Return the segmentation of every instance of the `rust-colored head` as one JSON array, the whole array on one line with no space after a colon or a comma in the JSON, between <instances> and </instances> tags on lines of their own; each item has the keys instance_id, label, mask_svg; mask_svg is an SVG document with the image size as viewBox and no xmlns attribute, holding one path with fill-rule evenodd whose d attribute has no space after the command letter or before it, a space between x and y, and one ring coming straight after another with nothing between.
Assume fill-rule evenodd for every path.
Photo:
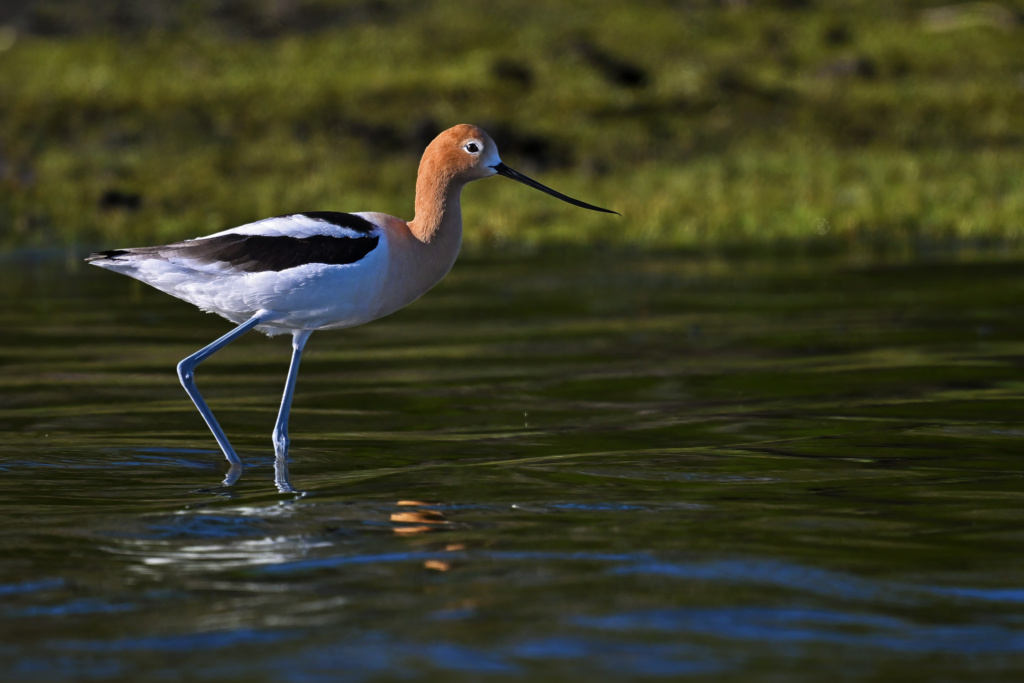
<instances>
[{"instance_id":1,"label":"rust-colored head","mask_svg":"<svg viewBox=\"0 0 1024 683\"><path fill-rule=\"evenodd\" d=\"M497 171L493 168L501 162L496 145L487 133L478 127L470 124L459 124L440 133L426 148L421 163L421 173L428 170L439 180L459 182L461 184L494 175Z\"/></svg>"},{"instance_id":2,"label":"rust-colored head","mask_svg":"<svg viewBox=\"0 0 1024 683\"><path fill-rule=\"evenodd\" d=\"M445 187L460 186L466 183L498 174L510 178L574 205L591 210L609 213L615 212L585 203L553 190L510 168L501 162L496 145L489 135L479 127L468 124L459 124L441 133L428 146L423 156L420 167L420 182L435 183Z\"/></svg>"}]
</instances>

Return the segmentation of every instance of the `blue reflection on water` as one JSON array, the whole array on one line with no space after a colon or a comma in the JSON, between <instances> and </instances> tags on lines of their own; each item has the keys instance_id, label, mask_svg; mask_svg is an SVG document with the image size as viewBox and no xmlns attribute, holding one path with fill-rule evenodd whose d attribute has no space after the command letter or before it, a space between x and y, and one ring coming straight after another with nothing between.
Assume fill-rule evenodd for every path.
<instances>
[{"instance_id":1,"label":"blue reflection on water","mask_svg":"<svg viewBox=\"0 0 1024 683\"><path fill-rule=\"evenodd\" d=\"M64 617L74 615L111 613L133 611L137 606L133 603L113 603L104 598L80 598L57 604L47 605L35 605L24 607L3 609L0 613L4 618L33 617Z\"/></svg>"},{"instance_id":2,"label":"blue reflection on water","mask_svg":"<svg viewBox=\"0 0 1024 683\"><path fill-rule=\"evenodd\" d=\"M602 511L616 512L645 510L650 509L648 506L620 503L556 503L545 506L548 508L556 510Z\"/></svg>"},{"instance_id":3,"label":"blue reflection on water","mask_svg":"<svg viewBox=\"0 0 1024 683\"><path fill-rule=\"evenodd\" d=\"M731 608L647 610L595 617L577 617L571 620L576 625L623 632L644 631L702 634L731 639L741 639L781 643L824 643L918 653L948 653L971 654L1017 653L1024 651L1024 631L983 624L941 625L916 624L892 617L814 609L751 607Z\"/></svg>"},{"instance_id":4,"label":"blue reflection on water","mask_svg":"<svg viewBox=\"0 0 1024 683\"><path fill-rule=\"evenodd\" d=\"M868 600L883 597L894 598L894 590L904 591L913 587L900 584L887 584L825 570L789 563L753 560L725 560L705 563L674 563L654 561L613 568L611 573L625 575L656 575L688 580L706 580L766 584L793 589L797 591L836 597ZM908 601L910 596L899 596L900 601Z\"/></svg>"},{"instance_id":5,"label":"blue reflection on water","mask_svg":"<svg viewBox=\"0 0 1024 683\"><path fill-rule=\"evenodd\" d=\"M722 662L716 662L707 649L684 644L653 644L629 642L608 638L598 638L582 636L544 638L526 642L511 648L516 656L526 659L545 660L581 660L605 672L627 675L644 675L661 676L688 675L717 672L726 668Z\"/></svg>"},{"instance_id":6,"label":"blue reflection on water","mask_svg":"<svg viewBox=\"0 0 1024 683\"><path fill-rule=\"evenodd\" d=\"M122 638L107 641L101 640L86 640L72 639L55 642L54 646L61 651L112 652L140 651L189 652L200 650L219 650L242 645L267 645L301 637L301 633L297 631L281 630L269 630L245 628L232 630L210 631L175 635Z\"/></svg>"},{"instance_id":7,"label":"blue reflection on water","mask_svg":"<svg viewBox=\"0 0 1024 683\"><path fill-rule=\"evenodd\" d=\"M121 530L106 534L117 538L159 540L187 539L208 540L224 540L238 538L246 538L265 534L267 525L262 518L233 515L189 514L162 518L147 524L144 530L134 531Z\"/></svg>"},{"instance_id":8,"label":"blue reflection on water","mask_svg":"<svg viewBox=\"0 0 1024 683\"><path fill-rule=\"evenodd\" d=\"M10 595L43 591L48 590L52 590L63 587L66 583L64 579L56 578L51 579L46 579L22 582L11 584L0 584L0 597Z\"/></svg>"},{"instance_id":9,"label":"blue reflection on water","mask_svg":"<svg viewBox=\"0 0 1024 683\"><path fill-rule=\"evenodd\" d=\"M928 589L934 593L974 600L982 600L1006 603L1024 603L1024 588L1001 588L993 589L957 587L940 587L936 586Z\"/></svg>"},{"instance_id":10,"label":"blue reflection on water","mask_svg":"<svg viewBox=\"0 0 1024 683\"><path fill-rule=\"evenodd\" d=\"M610 568L608 572L618 575L652 575L692 581L715 581L767 585L789 589L796 592L838 599L861 600L885 604L916 605L939 598L960 598L1009 603L1024 603L1024 588L1003 588L995 589L917 584L906 582L863 579L852 575L791 563L761 560L723 560L704 563L676 563L660 561L641 561L630 565Z\"/></svg>"}]
</instances>

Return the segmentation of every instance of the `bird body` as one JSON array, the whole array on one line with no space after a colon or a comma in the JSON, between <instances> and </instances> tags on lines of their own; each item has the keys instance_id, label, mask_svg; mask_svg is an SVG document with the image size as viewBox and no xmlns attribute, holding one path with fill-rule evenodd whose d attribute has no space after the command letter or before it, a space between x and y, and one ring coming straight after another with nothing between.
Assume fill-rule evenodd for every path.
<instances>
[{"instance_id":1,"label":"bird body","mask_svg":"<svg viewBox=\"0 0 1024 683\"><path fill-rule=\"evenodd\" d=\"M361 324L386 315L409 303L399 292L386 286L391 265L388 233L383 214L295 214L267 219L205 237L163 246L106 252L106 257L91 262L140 280L160 290L240 324L252 318L260 310L271 314L257 329L272 335L300 329L337 329Z\"/></svg>"},{"instance_id":2,"label":"bird body","mask_svg":"<svg viewBox=\"0 0 1024 683\"><path fill-rule=\"evenodd\" d=\"M179 376L232 466L225 483L236 481L242 464L195 385L194 370L198 364L251 328L272 335L286 332L293 334L293 357L274 434L275 451L279 461L288 457L287 422L301 354L308 336L315 330L340 329L362 324L393 313L418 298L443 279L454 264L462 243L461 190L467 183L499 173L583 208L614 213L560 194L503 165L493 140L480 128L462 123L440 134L425 150L417 175L415 217L409 222L383 213L304 212L265 219L203 237L161 246L111 250L92 254L87 262L140 280L164 292L227 318L239 327L179 363Z\"/></svg>"}]
</instances>

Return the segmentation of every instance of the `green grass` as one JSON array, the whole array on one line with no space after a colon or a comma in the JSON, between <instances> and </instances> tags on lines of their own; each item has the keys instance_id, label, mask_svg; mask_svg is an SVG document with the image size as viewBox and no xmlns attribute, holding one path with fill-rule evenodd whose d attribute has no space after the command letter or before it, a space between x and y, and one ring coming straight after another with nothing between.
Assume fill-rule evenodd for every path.
<instances>
[{"instance_id":1,"label":"green grass","mask_svg":"<svg viewBox=\"0 0 1024 683\"><path fill-rule=\"evenodd\" d=\"M413 183L419 154L431 135L456 122L477 122L492 131L507 163L564 192L623 213L622 219L577 210L515 184L495 179L466 189L467 245L601 244L692 248L796 246L830 251L865 244L898 250L936 243L1024 245L1024 3L1005 3L1005 17L973 4L952 19L925 13L929 2L827 2L722 3L596 0L592 2L292 3L310 16L331 18L317 30L289 28L286 17L269 21L261 3L244 4L247 24L194 3L179 20L114 31L101 13L79 16L80 30L20 31L0 54L0 247L63 245L129 246L195 236L272 215L301 210L381 210L411 219ZM644 83L631 87L607 76L595 51L643 70ZM138 208L101 206L109 191L139 195Z\"/></svg>"}]
</instances>

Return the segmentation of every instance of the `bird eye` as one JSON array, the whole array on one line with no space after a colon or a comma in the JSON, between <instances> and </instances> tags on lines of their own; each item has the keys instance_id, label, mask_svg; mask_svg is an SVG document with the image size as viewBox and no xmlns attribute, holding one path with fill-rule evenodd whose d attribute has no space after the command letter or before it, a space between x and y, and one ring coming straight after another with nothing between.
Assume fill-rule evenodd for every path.
<instances>
[{"instance_id":1,"label":"bird eye","mask_svg":"<svg viewBox=\"0 0 1024 683\"><path fill-rule=\"evenodd\" d=\"M479 154L482 150L482 146L480 142L474 141L470 141L463 146L463 149L469 153L474 155Z\"/></svg>"}]
</instances>

